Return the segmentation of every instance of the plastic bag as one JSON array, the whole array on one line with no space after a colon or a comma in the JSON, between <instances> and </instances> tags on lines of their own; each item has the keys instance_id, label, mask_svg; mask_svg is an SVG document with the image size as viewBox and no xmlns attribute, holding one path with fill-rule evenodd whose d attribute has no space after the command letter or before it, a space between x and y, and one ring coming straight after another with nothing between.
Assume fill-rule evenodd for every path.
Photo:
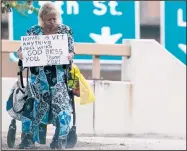
<instances>
[{"instance_id":1,"label":"plastic bag","mask_svg":"<svg viewBox=\"0 0 187 151\"><path fill-rule=\"evenodd\" d=\"M72 64L72 68L70 72L71 72L72 80L69 80L68 83L69 87L71 85L72 88L74 93L75 93L75 102L79 102L81 106L82 105L85 105L91 103L95 101L95 96L90 86L87 81L84 77L80 72L79 68L74 64Z\"/></svg>"}]
</instances>

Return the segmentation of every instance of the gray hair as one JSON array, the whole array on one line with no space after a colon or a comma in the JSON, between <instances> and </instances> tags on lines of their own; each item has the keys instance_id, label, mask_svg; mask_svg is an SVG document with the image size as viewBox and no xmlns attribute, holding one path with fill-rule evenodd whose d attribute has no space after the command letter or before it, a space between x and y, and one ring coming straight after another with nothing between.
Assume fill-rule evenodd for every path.
<instances>
[{"instance_id":1,"label":"gray hair","mask_svg":"<svg viewBox=\"0 0 187 151\"><path fill-rule=\"evenodd\" d=\"M53 2L48 2L44 4L43 4L40 9L38 15L38 23L42 28L44 24L43 21L44 16L50 14L56 14L57 16L57 21L59 24L62 23L62 19L60 13L56 8Z\"/></svg>"}]
</instances>

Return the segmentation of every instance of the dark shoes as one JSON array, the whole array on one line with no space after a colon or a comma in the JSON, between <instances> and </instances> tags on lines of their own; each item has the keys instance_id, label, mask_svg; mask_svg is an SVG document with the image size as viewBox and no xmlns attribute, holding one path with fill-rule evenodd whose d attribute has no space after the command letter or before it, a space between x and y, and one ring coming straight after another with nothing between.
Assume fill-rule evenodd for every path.
<instances>
[{"instance_id":1,"label":"dark shoes","mask_svg":"<svg viewBox=\"0 0 187 151\"><path fill-rule=\"evenodd\" d=\"M53 149L59 149L64 150L66 147L67 143L67 139L56 139L54 136L50 145L50 148Z\"/></svg>"},{"instance_id":2,"label":"dark shoes","mask_svg":"<svg viewBox=\"0 0 187 151\"><path fill-rule=\"evenodd\" d=\"M19 145L19 149L30 149L34 147L34 144L32 134L28 133L24 134L26 133L22 133L21 138L21 143Z\"/></svg>"},{"instance_id":3,"label":"dark shoes","mask_svg":"<svg viewBox=\"0 0 187 151\"><path fill-rule=\"evenodd\" d=\"M59 126L60 124L59 125L59 120L55 121L57 122L56 125L57 125L55 130L55 134L54 135L51 143L50 146L51 149L58 149L65 150L65 149L67 145L67 137L63 139L61 138L59 138L59 134L60 130Z\"/></svg>"},{"instance_id":4,"label":"dark shoes","mask_svg":"<svg viewBox=\"0 0 187 151\"><path fill-rule=\"evenodd\" d=\"M16 120L14 119L12 119L11 124L10 124L7 136L7 143L9 148L13 148L15 143L16 135Z\"/></svg>"}]
</instances>

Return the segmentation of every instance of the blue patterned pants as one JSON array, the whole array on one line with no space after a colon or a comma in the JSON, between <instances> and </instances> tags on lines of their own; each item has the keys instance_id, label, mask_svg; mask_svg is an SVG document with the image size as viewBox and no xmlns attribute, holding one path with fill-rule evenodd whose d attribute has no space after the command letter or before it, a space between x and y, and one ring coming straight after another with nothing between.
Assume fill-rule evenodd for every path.
<instances>
[{"instance_id":1,"label":"blue patterned pants","mask_svg":"<svg viewBox=\"0 0 187 151\"><path fill-rule=\"evenodd\" d=\"M32 133L33 135L33 140L36 142L41 143L40 137L41 133L46 134L44 131L45 131L45 129L38 126L36 126L32 127L32 120L29 118L22 116L22 132L27 133ZM59 126L59 138L66 138L69 132L70 128L71 117L71 113L70 113L63 111L57 116L56 120L58 120ZM43 118L41 122L43 124L47 125L48 123L48 122L49 110ZM36 100L34 103L34 107L33 112L29 113L32 114L35 116L37 104ZM56 121L54 121L54 125L56 126L58 125L55 125ZM43 137L45 137L44 135Z\"/></svg>"}]
</instances>

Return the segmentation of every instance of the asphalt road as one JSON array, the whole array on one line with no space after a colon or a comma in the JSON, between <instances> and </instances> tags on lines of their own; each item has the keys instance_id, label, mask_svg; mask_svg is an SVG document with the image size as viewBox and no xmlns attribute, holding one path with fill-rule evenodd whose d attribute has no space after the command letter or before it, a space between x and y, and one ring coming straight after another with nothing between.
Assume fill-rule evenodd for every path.
<instances>
[{"instance_id":1,"label":"asphalt road","mask_svg":"<svg viewBox=\"0 0 187 151\"><path fill-rule=\"evenodd\" d=\"M163 139L159 138L155 139L145 138L131 138L125 137L121 138L115 137L79 137L78 140L78 142L75 148L72 149L75 150L122 150L169 150L186 150L186 140L184 139ZM36 144L35 148L32 150L50 150L49 145L51 141L51 137L49 137L46 145L42 145ZM12 150L7 147L6 140L6 133L3 133L2 136L2 150ZM14 150L19 150L18 147L19 142L20 144L20 139L19 135L16 139Z\"/></svg>"}]
</instances>

